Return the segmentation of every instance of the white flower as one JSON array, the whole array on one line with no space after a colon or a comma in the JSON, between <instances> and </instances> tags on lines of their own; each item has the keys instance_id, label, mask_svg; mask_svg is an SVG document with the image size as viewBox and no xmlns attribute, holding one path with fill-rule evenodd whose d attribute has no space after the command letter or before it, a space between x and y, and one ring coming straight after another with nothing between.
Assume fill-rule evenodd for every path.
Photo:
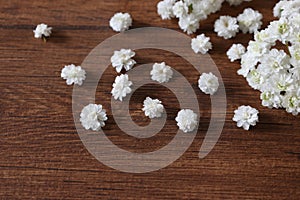
<instances>
[{"instance_id":1,"label":"white flower","mask_svg":"<svg viewBox=\"0 0 300 200\"><path fill-rule=\"evenodd\" d=\"M191 47L195 53L199 53L200 52L202 54L206 54L211 48L212 50L212 45L210 41L210 38L205 36L204 34L200 34L202 35L198 35L195 39L194 37L191 41Z\"/></svg>"},{"instance_id":2,"label":"white flower","mask_svg":"<svg viewBox=\"0 0 300 200\"><path fill-rule=\"evenodd\" d=\"M125 96L126 97L127 94L131 93L132 89L129 87L133 84L132 83L129 79L127 74L121 74L121 75L116 77L115 80L115 82L113 84L113 88L111 92L111 93L116 101L118 98L121 102Z\"/></svg>"},{"instance_id":3,"label":"white flower","mask_svg":"<svg viewBox=\"0 0 300 200\"><path fill-rule=\"evenodd\" d=\"M114 51L114 53L112 57L111 58L111 62L113 67L115 67L117 72L120 72L122 69L123 68L127 71L131 69L136 63L136 61L131 58L135 56L135 52L134 52L130 49L122 49L119 51Z\"/></svg>"},{"instance_id":4,"label":"white flower","mask_svg":"<svg viewBox=\"0 0 300 200\"><path fill-rule=\"evenodd\" d=\"M188 14L189 10L186 0L185 2L181 1L177 1L174 5L172 9L173 9L173 14L178 18L180 18L186 16Z\"/></svg>"},{"instance_id":5,"label":"white flower","mask_svg":"<svg viewBox=\"0 0 300 200\"><path fill-rule=\"evenodd\" d=\"M261 93L260 98L262 101L262 105L269 108L277 108L281 107L281 102L282 102L280 94L275 92L270 91L266 91Z\"/></svg>"},{"instance_id":6,"label":"white flower","mask_svg":"<svg viewBox=\"0 0 300 200\"><path fill-rule=\"evenodd\" d=\"M157 5L157 12L161 17L163 19L170 19L174 16L172 8L176 0L162 0L164 1L160 1Z\"/></svg>"},{"instance_id":7,"label":"white flower","mask_svg":"<svg viewBox=\"0 0 300 200\"><path fill-rule=\"evenodd\" d=\"M38 25L37 26L35 30L33 30L34 34L35 39L36 38L49 37L51 35L52 31L52 27L48 27L48 25L43 23Z\"/></svg>"},{"instance_id":8,"label":"white flower","mask_svg":"<svg viewBox=\"0 0 300 200\"><path fill-rule=\"evenodd\" d=\"M199 22L201 21L194 15L190 14L188 15L180 18L178 23L181 29L185 32L187 32L187 34L191 34L195 32L199 28L200 24Z\"/></svg>"},{"instance_id":9,"label":"white flower","mask_svg":"<svg viewBox=\"0 0 300 200\"><path fill-rule=\"evenodd\" d=\"M262 14L257 11L256 11L251 8L248 8L244 10L242 14L238 15L237 19L239 23L240 31L241 29L243 33L248 33L246 32L253 33L259 29L260 29L261 25L262 25L262 21L261 21L263 17Z\"/></svg>"},{"instance_id":10,"label":"white flower","mask_svg":"<svg viewBox=\"0 0 300 200\"><path fill-rule=\"evenodd\" d=\"M81 66L76 66L73 64L72 64L64 67L61 72L61 77L66 80L67 85L72 85L73 83L75 84L82 85L82 84L86 77L86 73L84 69L81 68Z\"/></svg>"},{"instance_id":11,"label":"white flower","mask_svg":"<svg viewBox=\"0 0 300 200\"><path fill-rule=\"evenodd\" d=\"M144 100L143 104L143 108L142 110L146 113L144 114L150 118L157 118L161 117L162 114L164 110L164 106L160 103L163 103L157 99L153 99L149 97L148 97Z\"/></svg>"},{"instance_id":12,"label":"white flower","mask_svg":"<svg viewBox=\"0 0 300 200\"><path fill-rule=\"evenodd\" d=\"M239 5L244 1L253 1L251 0L226 0L229 4L231 7L232 5L235 6Z\"/></svg>"},{"instance_id":13,"label":"white flower","mask_svg":"<svg viewBox=\"0 0 300 200\"><path fill-rule=\"evenodd\" d=\"M227 52L228 53L226 53L231 62L234 62L236 60L241 59L241 57L245 52L246 51L245 47L241 44L233 44Z\"/></svg>"},{"instance_id":14,"label":"white flower","mask_svg":"<svg viewBox=\"0 0 300 200\"><path fill-rule=\"evenodd\" d=\"M285 109L286 107L286 111L289 113L292 113L294 115L298 115L299 112L300 114L300 97L298 93L297 95L297 93L293 91L294 92L289 92L283 97L283 101L282 104Z\"/></svg>"},{"instance_id":15,"label":"white flower","mask_svg":"<svg viewBox=\"0 0 300 200\"><path fill-rule=\"evenodd\" d=\"M239 127L243 127L243 129L248 130L249 130L250 126L255 126L258 121L258 115L259 113L257 109L253 108L250 106L243 106L245 105L241 106L236 110L233 112L235 113L233 119L233 121L237 122L237 126Z\"/></svg>"},{"instance_id":16,"label":"white flower","mask_svg":"<svg viewBox=\"0 0 300 200\"><path fill-rule=\"evenodd\" d=\"M105 122L108 118L107 119L106 111L103 109L101 104L97 105L98 104L89 104L82 109L80 116L80 121L82 125L86 130L90 129L96 131L100 130L101 128L105 126Z\"/></svg>"},{"instance_id":17,"label":"white flower","mask_svg":"<svg viewBox=\"0 0 300 200\"><path fill-rule=\"evenodd\" d=\"M215 75L210 72L211 73L203 73L200 77L198 81L198 86L202 92L206 93L204 94L208 94L212 95L218 90L219 84L218 79Z\"/></svg>"},{"instance_id":18,"label":"white flower","mask_svg":"<svg viewBox=\"0 0 300 200\"><path fill-rule=\"evenodd\" d=\"M156 63L154 64L152 69L150 73L151 77L152 80L157 81L160 83L168 82L172 77L173 76L173 72L170 66L166 65L165 62L161 62L163 63Z\"/></svg>"},{"instance_id":19,"label":"white flower","mask_svg":"<svg viewBox=\"0 0 300 200\"><path fill-rule=\"evenodd\" d=\"M219 37L223 37L224 39L228 39L236 36L236 33L239 32L239 27L237 24L237 19L229 16L222 16L217 20L215 22L214 27L214 31L217 33Z\"/></svg>"},{"instance_id":20,"label":"white flower","mask_svg":"<svg viewBox=\"0 0 300 200\"><path fill-rule=\"evenodd\" d=\"M192 111L193 110L187 109L183 109L179 111L176 118L175 119L180 130L181 130L186 133L194 131L198 124L198 118L197 114Z\"/></svg>"},{"instance_id":21,"label":"white flower","mask_svg":"<svg viewBox=\"0 0 300 200\"><path fill-rule=\"evenodd\" d=\"M132 19L130 15L131 14L126 13L122 13L121 12L114 14L114 15L110 20L109 22L110 26L114 31L119 32L123 32L129 29L129 28L132 24Z\"/></svg>"}]
</instances>

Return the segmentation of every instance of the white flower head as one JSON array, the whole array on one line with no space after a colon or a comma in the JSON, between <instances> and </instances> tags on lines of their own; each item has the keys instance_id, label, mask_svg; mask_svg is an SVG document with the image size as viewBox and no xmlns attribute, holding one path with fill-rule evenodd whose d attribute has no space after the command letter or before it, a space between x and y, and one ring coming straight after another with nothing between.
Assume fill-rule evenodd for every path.
<instances>
[{"instance_id":1,"label":"white flower head","mask_svg":"<svg viewBox=\"0 0 300 200\"><path fill-rule=\"evenodd\" d=\"M261 13L252 9L253 8L248 8L244 10L242 14L238 15L237 19L239 23L239 27L242 32L245 33L250 32L248 33L253 33L259 29L260 29L261 25L262 25L262 21L261 21L263 17Z\"/></svg>"},{"instance_id":2,"label":"white flower head","mask_svg":"<svg viewBox=\"0 0 300 200\"><path fill-rule=\"evenodd\" d=\"M122 13L121 12L114 14L114 15L110 20L109 22L110 26L114 31L119 32L123 32L129 29L129 28L132 24L132 19L129 13Z\"/></svg>"},{"instance_id":3,"label":"white flower head","mask_svg":"<svg viewBox=\"0 0 300 200\"><path fill-rule=\"evenodd\" d=\"M153 99L149 97L148 97L144 100L143 104L143 108L142 109L145 113L145 115L152 119L153 118L157 118L161 117L164 110L164 106L160 103L162 103L161 101L157 99Z\"/></svg>"},{"instance_id":4,"label":"white flower head","mask_svg":"<svg viewBox=\"0 0 300 200\"><path fill-rule=\"evenodd\" d=\"M111 93L116 101L118 98L121 102L125 96L126 97L127 94L131 93L132 89L129 87L133 84L132 83L129 79L127 74L121 74L121 75L116 77L115 80L115 82L113 84L113 88L111 92Z\"/></svg>"},{"instance_id":5,"label":"white flower head","mask_svg":"<svg viewBox=\"0 0 300 200\"><path fill-rule=\"evenodd\" d=\"M227 16L221 16L217 21L216 19L214 26L214 30L218 35L219 37L223 37L224 39L228 39L236 36L236 33L239 32L239 27L237 23L237 19L233 17Z\"/></svg>"},{"instance_id":6,"label":"white flower head","mask_svg":"<svg viewBox=\"0 0 300 200\"><path fill-rule=\"evenodd\" d=\"M246 51L245 47L241 44L233 44L227 52L228 53L226 53L231 62L234 62L236 60L241 59L241 57L245 52Z\"/></svg>"},{"instance_id":7,"label":"white flower head","mask_svg":"<svg viewBox=\"0 0 300 200\"><path fill-rule=\"evenodd\" d=\"M170 66L166 65L165 62L161 62L163 63L156 63L154 64L152 69L150 73L151 77L151 79L160 83L164 83L169 81L169 79L171 79L173 75L173 72Z\"/></svg>"},{"instance_id":8,"label":"white flower head","mask_svg":"<svg viewBox=\"0 0 300 200\"><path fill-rule=\"evenodd\" d=\"M35 38L50 37L50 36L52 32L52 27L48 27L48 25L43 23L38 25L37 26L35 30L33 30L34 34L34 36Z\"/></svg>"},{"instance_id":9,"label":"white flower head","mask_svg":"<svg viewBox=\"0 0 300 200\"><path fill-rule=\"evenodd\" d=\"M61 72L61 77L66 80L67 85L72 85L73 83L78 85L82 85L82 84L86 77L86 73L85 70L80 67L82 66L76 66L73 64L72 64L64 67Z\"/></svg>"},{"instance_id":10,"label":"white flower head","mask_svg":"<svg viewBox=\"0 0 300 200\"><path fill-rule=\"evenodd\" d=\"M87 130L91 129L92 130L97 131L101 129L101 127L103 127L105 126L105 122L108 118L107 119L106 111L103 109L101 104L97 105L98 104L89 104L82 109L80 116L80 121L83 127Z\"/></svg>"},{"instance_id":11,"label":"white flower head","mask_svg":"<svg viewBox=\"0 0 300 200\"><path fill-rule=\"evenodd\" d=\"M183 109L179 111L176 118L175 119L180 130L181 130L186 133L194 131L198 124L198 117L196 113L195 113L190 109Z\"/></svg>"},{"instance_id":12,"label":"white flower head","mask_svg":"<svg viewBox=\"0 0 300 200\"><path fill-rule=\"evenodd\" d=\"M161 17L163 19L172 19L170 18L174 17L173 10L172 8L175 2L175 0L162 0L164 1L160 1L157 5L157 12Z\"/></svg>"},{"instance_id":13,"label":"white flower head","mask_svg":"<svg viewBox=\"0 0 300 200\"><path fill-rule=\"evenodd\" d=\"M201 74L201 75L198 81L198 86L203 93L212 95L218 90L219 84L218 79L214 74L210 72L211 73L205 73Z\"/></svg>"},{"instance_id":14,"label":"white flower head","mask_svg":"<svg viewBox=\"0 0 300 200\"><path fill-rule=\"evenodd\" d=\"M135 52L134 52L130 49L122 49L119 51L114 51L114 53L112 57L111 58L111 62L113 67L116 68L116 71L119 72L124 68L127 71L131 69L136 63L136 61L131 58L135 56Z\"/></svg>"},{"instance_id":15,"label":"white flower head","mask_svg":"<svg viewBox=\"0 0 300 200\"><path fill-rule=\"evenodd\" d=\"M210 38L205 36L204 34L200 34L202 35L198 35L195 39L194 37L191 41L191 47L195 53L197 53L206 54L211 48L212 50L212 45L210 41Z\"/></svg>"},{"instance_id":16,"label":"white flower head","mask_svg":"<svg viewBox=\"0 0 300 200\"><path fill-rule=\"evenodd\" d=\"M198 19L195 15L191 14L188 15L180 18L178 23L181 29L188 34L193 34L191 33L197 32L195 31L199 28L200 24L200 19Z\"/></svg>"},{"instance_id":17,"label":"white flower head","mask_svg":"<svg viewBox=\"0 0 300 200\"><path fill-rule=\"evenodd\" d=\"M243 129L248 130L249 130L250 126L255 126L258 121L258 115L259 113L257 109L250 107L252 106L247 106L243 105L243 106L238 107L238 109L234 111L235 115L234 113L233 121L237 122L237 126L239 127L243 127Z\"/></svg>"}]
</instances>

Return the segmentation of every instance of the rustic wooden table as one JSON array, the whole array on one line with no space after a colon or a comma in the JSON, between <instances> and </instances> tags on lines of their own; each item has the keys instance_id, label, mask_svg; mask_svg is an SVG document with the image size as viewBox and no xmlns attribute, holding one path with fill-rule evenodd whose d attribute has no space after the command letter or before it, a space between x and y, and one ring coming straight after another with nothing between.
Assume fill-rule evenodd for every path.
<instances>
[{"instance_id":1,"label":"rustic wooden table","mask_svg":"<svg viewBox=\"0 0 300 200\"><path fill-rule=\"evenodd\" d=\"M143 199L298 199L300 186L299 168L300 136L299 116L293 116L282 110L273 110L262 107L259 98L259 92L250 89L243 77L237 75L238 63L230 63L224 53L234 43L240 42L246 45L252 35L238 34L236 38L227 40L217 37L213 30L213 23L219 16L228 14L235 16L248 6L260 11L264 15L263 24L264 28L272 18L272 7L276 4L276 0L255 0L236 7L230 7L225 2L222 10L201 23L201 28L198 33L204 33L211 37L214 47L210 54L222 74L227 94L227 111L226 122L221 137L212 152L204 159L198 159L198 151L206 132L210 118L210 109L205 102L209 100L207 96L198 91L196 82L198 77L191 76L186 62L171 53L152 49L138 51L136 58L140 64L158 61L166 61L188 77L198 95L199 105L204 113L201 119L200 128L194 142L183 156L167 167L154 172L139 174L123 173L103 165L90 154L82 143L75 129L72 113L72 87L66 85L60 77L61 68L67 64L73 63L79 65L92 49L107 38L116 34L107 25L111 16L118 11L129 12L134 19L133 28L153 26L163 27L180 31L176 20L162 21L155 11L158 0L148 1L134 0L114 1L110 0L92 1L77 0L69 1L36 1L0 0L0 9L0 89L0 199ZM124 149L134 152L146 152L158 149L171 141L176 131L176 125L173 119L179 109L179 104L172 92L158 85L154 92L151 86L146 86L134 93L130 110L133 119L137 124L144 125L149 122L143 115L140 102L147 93L159 97L158 92L164 92L162 99L165 103L168 113L167 127L159 134L149 139L137 139L120 132L115 124L108 110L109 120L106 127L108 137L117 145ZM233 110L244 103L260 109L260 123L248 132L237 128L232 120ZM110 86L116 74L113 68L108 68L98 87L96 97L101 97L103 104L108 106L110 102ZM53 34L47 43L33 38L32 31L38 23L44 22L53 27Z\"/></svg>"}]
</instances>

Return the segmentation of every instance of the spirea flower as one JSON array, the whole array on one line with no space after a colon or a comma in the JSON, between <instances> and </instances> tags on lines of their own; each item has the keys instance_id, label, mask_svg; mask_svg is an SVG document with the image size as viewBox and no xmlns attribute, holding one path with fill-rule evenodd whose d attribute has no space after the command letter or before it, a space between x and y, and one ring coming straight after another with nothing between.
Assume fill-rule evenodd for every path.
<instances>
[{"instance_id":1,"label":"spirea flower","mask_svg":"<svg viewBox=\"0 0 300 200\"><path fill-rule=\"evenodd\" d=\"M150 73L151 77L151 79L160 83L164 83L169 81L169 79L171 79L173 75L173 72L170 66L166 65L165 62L161 62L163 63L156 63L154 64L152 69Z\"/></svg>"},{"instance_id":2,"label":"spirea flower","mask_svg":"<svg viewBox=\"0 0 300 200\"><path fill-rule=\"evenodd\" d=\"M211 48L212 50L212 45L210 41L210 38L205 36L204 34L200 34L202 35L198 35L195 39L194 37L191 41L191 47L195 53L197 53L206 54Z\"/></svg>"},{"instance_id":3,"label":"spirea flower","mask_svg":"<svg viewBox=\"0 0 300 200\"><path fill-rule=\"evenodd\" d=\"M203 73L200 77L198 81L198 86L202 92L206 93L204 94L208 94L212 95L218 90L219 84L218 79L214 74L210 72L211 73Z\"/></svg>"},{"instance_id":4,"label":"spirea flower","mask_svg":"<svg viewBox=\"0 0 300 200\"><path fill-rule=\"evenodd\" d=\"M126 97L127 94L131 93L132 89L129 87L133 84L132 83L129 79L127 74L121 74L121 75L116 77L115 80L115 82L113 84L113 88L111 92L111 93L116 101L118 98L121 102L125 96Z\"/></svg>"},{"instance_id":5,"label":"spirea flower","mask_svg":"<svg viewBox=\"0 0 300 200\"><path fill-rule=\"evenodd\" d=\"M144 114L150 118L157 118L161 117L164 110L164 106L160 103L162 103L161 101L157 99L153 99L149 97L148 97L144 100L143 105L143 106L142 110L146 113Z\"/></svg>"},{"instance_id":6,"label":"spirea flower","mask_svg":"<svg viewBox=\"0 0 300 200\"><path fill-rule=\"evenodd\" d=\"M299 0L281 1L277 3L274 9L274 13L276 16L280 16L280 19L272 21L266 29L260 31L256 31L254 37L254 41L250 41L248 45L247 50L241 57L241 67L238 71L239 74L245 77L248 83L252 88L261 92L260 98L263 106L270 108L284 108L289 113L295 115L299 115L299 106L298 99L300 99L300 91L299 93L300 84L300 16L299 12L300 2ZM287 46L288 52L275 48L276 42L280 42Z\"/></svg>"},{"instance_id":7,"label":"spirea flower","mask_svg":"<svg viewBox=\"0 0 300 200\"><path fill-rule=\"evenodd\" d=\"M227 16L221 16L217 21L216 19L214 26L214 30L218 35L219 37L223 37L224 39L228 39L236 36L236 33L239 32L239 27L237 23L237 19L233 17Z\"/></svg>"},{"instance_id":8,"label":"spirea flower","mask_svg":"<svg viewBox=\"0 0 300 200\"><path fill-rule=\"evenodd\" d=\"M160 2L157 5L157 12L161 17L163 19L172 19L170 18L174 17L173 10L173 6L176 0L164 0Z\"/></svg>"},{"instance_id":9,"label":"spirea flower","mask_svg":"<svg viewBox=\"0 0 300 200\"><path fill-rule=\"evenodd\" d=\"M178 23L180 28L185 32L188 34L193 34L191 33L197 32L195 31L199 28L200 24L200 20L194 15L188 15L185 17L180 18Z\"/></svg>"},{"instance_id":10,"label":"spirea flower","mask_svg":"<svg viewBox=\"0 0 300 200\"><path fill-rule=\"evenodd\" d=\"M245 47L241 44L233 44L227 52L228 53L226 53L231 62L234 62L236 60L241 59L241 57L245 52L246 51Z\"/></svg>"},{"instance_id":11,"label":"spirea flower","mask_svg":"<svg viewBox=\"0 0 300 200\"><path fill-rule=\"evenodd\" d=\"M261 21L263 17L261 13L252 9L253 8L248 8L244 10L242 14L238 15L237 19L239 23L239 27L242 32L245 33L250 32L248 33L253 33L259 29L260 29L261 25L262 25L262 21Z\"/></svg>"},{"instance_id":12,"label":"spirea flower","mask_svg":"<svg viewBox=\"0 0 300 200\"><path fill-rule=\"evenodd\" d=\"M114 15L110 20L109 22L110 26L114 31L119 32L123 32L129 29L129 28L132 24L132 19L129 13L122 13L121 12L114 14Z\"/></svg>"},{"instance_id":13,"label":"spirea flower","mask_svg":"<svg viewBox=\"0 0 300 200\"><path fill-rule=\"evenodd\" d=\"M33 30L34 34L34 37L37 38L43 38L50 37L50 36L52 32L52 27L48 27L48 25L43 23L38 25L37 26L35 30Z\"/></svg>"},{"instance_id":14,"label":"spirea flower","mask_svg":"<svg viewBox=\"0 0 300 200\"><path fill-rule=\"evenodd\" d=\"M82 84L86 77L86 73L85 70L80 67L82 66L76 66L73 64L72 64L64 67L61 72L61 77L66 80L67 85L72 85L73 83L78 85L82 85Z\"/></svg>"},{"instance_id":15,"label":"spirea flower","mask_svg":"<svg viewBox=\"0 0 300 200\"><path fill-rule=\"evenodd\" d=\"M135 56L135 52L134 52L130 49L122 49L119 51L114 51L114 53L112 57L111 58L111 62L113 67L116 68L116 71L119 72L124 68L127 71L131 69L136 63L136 61L131 58Z\"/></svg>"},{"instance_id":16,"label":"spirea flower","mask_svg":"<svg viewBox=\"0 0 300 200\"><path fill-rule=\"evenodd\" d=\"M234 114L233 121L237 122L237 126L239 127L243 127L244 130L249 130L250 126L255 126L258 121L258 115L259 113L257 109L253 108L250 106L243 106L245 105L238 107L238 109L234 111Z\"/></svg>"},{"instance_id":17,"label":"spirea flower","mask_svg":"<svg viewBox=\"0 0 300 200\"><path fill-rule=\"evenodd\" d=\"M183 109L179 111L176 118L175 119L180 130L181 130L186 133L194 131L198 124L198 117L196 113L195 113L190 109Z\"/></svg>"},{"instance_id":18,"label":"spirea flower","mask_svg":"<svg viewBox=\"0 0 300 200\"><path fill-rule=\"evenodd\" d=\"M108 118L107 117L106 112L103 108L101 104L97 105L98 104L89 104L82 109L80 116L80 121L83 127L87 130L91 129L92 130L97 131L101 129L101 127L103 127L105 126L105 122Z\"/></svg>"}]
</instances>

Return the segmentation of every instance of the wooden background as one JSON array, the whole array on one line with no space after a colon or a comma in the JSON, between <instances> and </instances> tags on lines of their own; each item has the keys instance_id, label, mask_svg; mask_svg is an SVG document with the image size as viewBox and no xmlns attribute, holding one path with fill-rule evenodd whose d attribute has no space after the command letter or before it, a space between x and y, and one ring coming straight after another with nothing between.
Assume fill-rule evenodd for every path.
<instances>
[{"instance_id":1,"label":"wooden background","mask_svg":"<svg viewBox=\"0 0 300 200\"><path fill-rule=\"evenodd\" d=\"M203 160L198 159L198 151L206 132L210 117L210 107L204 102L210 99L198 90L196 82L198 77L192 75L185 61L171 53L150 49L137 52L136 60L141 64L158 61L166 61L188 77L198 95L200 108L204 111L197 136L187 152L178 160L166 168L146 174L132 174L116 171L97 161L85 148L75 130L72 112L72 86L67 86L60 76L60 72L63 66L72 63L79 65L92 49L107 38L116 34L107 25L111 16L118 11L129 12L134 20L132 28L155 26L168 28L180 31L176 20L162 21L155 11L158 0L149 1L133 0L117 1L113 0L89 1L80 0L58 1L36 1L0 0L0 7L0 135L0 199L180 199L298 199L300 195L299 159L300 145L300 133L299 116L295 117L282 110L273 110L262 107L259 98L259 93L250 88L243 77L237 75L238 63L230 63L224 53L234 43L240 42L246 44L252 36L239 33L235 39L226 40L217 37L213 30L213 22L221 15L237 16L243 9L250 6L264 14L264 28L272 18L272 10L276 0L255 0L236 7L230 7L225 2L222 10L201 23L201 28L197 33L204 33L211 37L214 47L210 54L221 72L226 89L228 102L226 123L220 139L211 153ZM145 93L162 99L168 111L168 121L163 131L151 139L139 140L118 131L109 110L110 119L105 128L108 137L117 145L132 152L148 152L162 147L172 140L176 129L176 125L173 119L180 108L175 96L168 90L162 87L156 86L154 91L149 85L140 89L133 95L131 108L132 118L137 124L145 125L149 122L140 110ZM248 132L237 128L232 120L233 110L244 103L260 109L260 123ZM105 105L109 105L111 84L116 74L110 67L99 84L96 96ZM32 31L36 25L43 22L53 27L53 34L47 43L33 38ZM161 97L158 92L165 92Z\"/></svg>"}]
</instances>

